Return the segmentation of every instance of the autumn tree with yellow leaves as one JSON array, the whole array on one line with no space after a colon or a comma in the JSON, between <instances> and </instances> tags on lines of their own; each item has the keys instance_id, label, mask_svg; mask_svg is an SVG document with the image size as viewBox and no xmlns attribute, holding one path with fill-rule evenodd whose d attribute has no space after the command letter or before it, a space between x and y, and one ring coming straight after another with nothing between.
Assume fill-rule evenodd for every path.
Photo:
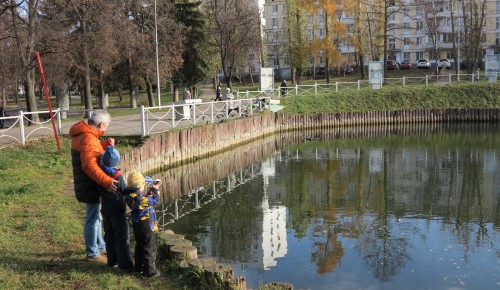
<instances>
[{"instance_id":1,"label":"autumn tree with yellow leaves","mask_svg":"<svg viewBox=\"0 0 500 290\"><path fill-rule=\"evenodd\" d=\"M324 58L325 64L325 71L329 71L331 67L340 65L342 62L342 57L340 47L347 39L347 34L346 25L340 21L343 12L348 13L352 12L353 6L353 0L342 1L341 5L334 0L298 0L299 3L309 16L308 26L312 27L312 30L316 32L310 38L310 51L315 61ZM328 84L330 80L329 74L326 74Z\"/></svg>"}]
</instances>

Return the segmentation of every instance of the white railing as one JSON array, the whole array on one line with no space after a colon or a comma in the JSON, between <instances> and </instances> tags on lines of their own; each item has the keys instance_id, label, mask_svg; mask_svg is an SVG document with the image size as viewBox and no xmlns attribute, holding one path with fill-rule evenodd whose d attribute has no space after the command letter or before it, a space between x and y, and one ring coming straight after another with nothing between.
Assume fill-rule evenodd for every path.
<instances>
[{"instance_id":1,"label":"white railing","mask_svg":"<svg viewBox=\"0 0 500 290\"><path fill-rule=\"evenodd\" d=\"M188 104L174 104L166 106L154 107L141 107L141 135L144 136L152 134L165 132L174 129L222 121L226 119L250 116L257 112L264 110L270 103L270 97L263 96L258 97L242 98L237 98L233 100L217 101L204 102ZM251 94L245 94L246 97Z\"/></svg>"},{"instance_id":2,"label":"white railing","mask_svg":"<svg viewBox=\"0 0 500 290\"><path fill-rule=\"evenodd\" d=\"M221 121L232 118L251 116L256 112L263 111L270 102L270 97L263 96L256 98L248 98L214 102L201 102L189 104L175 104L158 107L143 107L136 109L130 109L133 113L122 116L113 117L112 121L107 130L107 135L147 135L164 132L175 129ZM18 114L0 118L5 124L4 128L0 128L0 148L15 143L25 145L27 141L54 134L49 111L25 112L21 110ZM58 134L68 134L72 125L84 118L86 113L92 110L65 110L55 109L53 114ZM61 113L72 118L66 120L61 117ZM39 116L40 121L36 121L35 115Z\"/></svg>"}]
</instances>

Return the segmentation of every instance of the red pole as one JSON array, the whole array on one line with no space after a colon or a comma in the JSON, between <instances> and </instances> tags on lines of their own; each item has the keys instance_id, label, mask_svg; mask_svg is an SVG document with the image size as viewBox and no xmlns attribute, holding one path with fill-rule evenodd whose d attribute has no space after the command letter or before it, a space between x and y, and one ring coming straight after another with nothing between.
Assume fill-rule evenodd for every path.
<instances>
[{"instance_id":1,"label":"red pole","mask_svg":"<svg viewBox=\"0 0 500 290\"><path fill-rule=\"evenodd\" d=\"M36 51L36 57L38 62L38 66L39 68L42 81L46 98L47 103L52 124L54 133L56 139L58 150L60 153L61 151L61 147L59 139L53 114L48 90L46 83L45 77L41 61L40 55L38 51Z\"/></svg>"}]
</instances>

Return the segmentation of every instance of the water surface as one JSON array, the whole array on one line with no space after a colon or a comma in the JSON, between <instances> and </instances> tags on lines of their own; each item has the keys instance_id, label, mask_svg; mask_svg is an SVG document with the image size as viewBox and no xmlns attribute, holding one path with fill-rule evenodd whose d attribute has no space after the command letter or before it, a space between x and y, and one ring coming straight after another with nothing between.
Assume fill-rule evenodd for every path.
<instances>
[{"instance_id":1,"label":"water surface","mask_svg":"<svg viewBox=\"0 0 500 290\"><path fill-rule=\"evenodd\" d=\"M165 203L158 209L162 225L186 236L199 248L199 256L210 256L232 264L236 275L245 275L249 289L273 281L285 281L293 284L296 289L500 289L499 210L500 175L498 171L500 159L496 150L500 140L497 124L474 124L356 129L348 132L329 131L294 133L290 135L277 135L226 153L158 174L167 184L163 190Z\"/></svg>"}]
</instances>

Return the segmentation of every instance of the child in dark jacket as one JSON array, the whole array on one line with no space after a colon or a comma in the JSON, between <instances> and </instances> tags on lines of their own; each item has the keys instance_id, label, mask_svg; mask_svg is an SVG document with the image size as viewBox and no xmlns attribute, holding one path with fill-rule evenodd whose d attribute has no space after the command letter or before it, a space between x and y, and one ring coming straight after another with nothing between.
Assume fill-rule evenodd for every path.
<instances>
[{"instance_id":1,"label":"child in dark jacket","mask_svg":"<svg viewBox=\"0 0 500 290\"><path fill-rule=\"evenodd\" d=\"M127 187L124 192L125 200L131 211L131 216L132 226L136 242L135 251L135 267L136 271L141 272L143 276L150 277L156 277L160 275L155 266L157 249L155 234L158 228L156 218L155 207L159 202L159 188L162 181L158 181L150 185L146 185L144 176L138 172L131 172L127 179Z\"/></svg>"},{"instance_id":2,"label":"child in dark jacket","mask_svg":"<svg viewBox=\"0 0 500 290\"><path fill-rule=\"evenodd\" d=\"M129 271L133 271L134 267L130 253L130 241L129 228L126 216L126 205L122 194L126 187L125 179L117 167L120 160L120 153L112 146L107 146L101 158L100 166L103 171L110 176L119 181L117 192L111 193L105 189L100 187L101 203L102 203L101 212L103 217L104 239L106 244L107 260L108 267L114 267L116 264L121 269Z\"/></svg>"}]
</instances>

